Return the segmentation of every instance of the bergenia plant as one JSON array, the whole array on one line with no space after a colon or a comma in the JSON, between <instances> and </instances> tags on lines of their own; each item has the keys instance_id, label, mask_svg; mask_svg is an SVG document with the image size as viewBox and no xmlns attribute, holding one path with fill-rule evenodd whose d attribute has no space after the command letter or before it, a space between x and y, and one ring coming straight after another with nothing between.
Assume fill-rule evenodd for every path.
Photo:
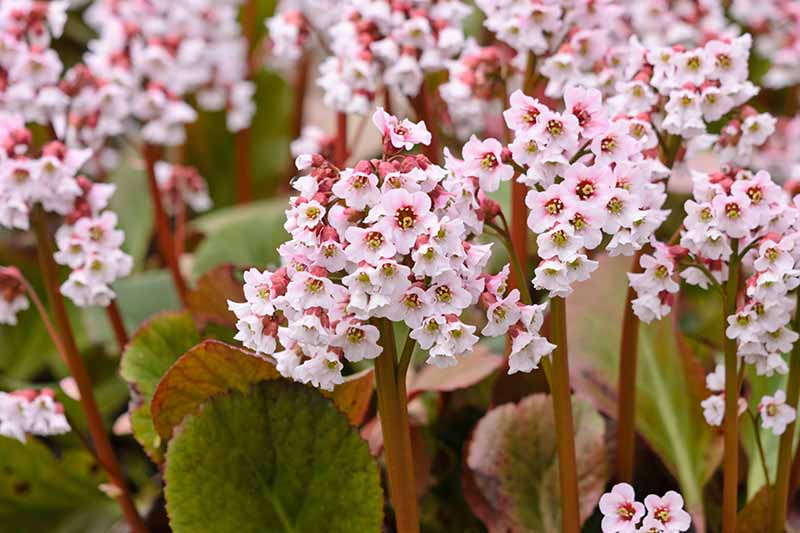
<instances>
[{"instance_id":1,"label":"bergenia plant","mask_svg":"<svg viewBox=\"0 0 800 533\"><path fill-rule=\"evenodd\" d=\"M546 533L739 533L753 524L770 533L792 529L800 483L800 452L796 451L800 372L800 11L794 0L278 0L0 0L0 472L0 520L4 531L368 531L504 531Z\"/></svg>"}]
</instances>

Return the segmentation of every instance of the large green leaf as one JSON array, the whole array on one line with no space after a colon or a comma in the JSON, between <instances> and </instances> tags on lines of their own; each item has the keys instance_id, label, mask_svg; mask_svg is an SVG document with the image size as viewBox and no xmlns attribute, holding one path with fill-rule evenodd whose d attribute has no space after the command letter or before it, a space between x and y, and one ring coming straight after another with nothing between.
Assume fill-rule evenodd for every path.
<instances>
[{"instance_id":1,"label":"large green leaf","mask_svg":"<svg viewBox=\"0 0 800 533\"><path fill-rule=\"evenodd\" d=\"M284 211L288 205L285 199L279 198L273 200L258 202L242 207L222 209L194 220L194 226L207 236L197 249L194 259L193 271L195 276L199 276L221 264L232 263L242 265L253 265L262 268L278 264L277 247L289 238L283 227L285 218Z\"/></svg>"},{"instance_id":2,"label":"large green leaf","mask_svg":"<svg viewBox=\"0 0 800 533\"><path fill-rule=\"evenodd\" d=\"M678 481L687 505L698 521L702 513L702 489L718 465L722 454L721 439L704 420L700 403L707 395L704 385L704 373L689 346L676 330L670 317L649 325L640 325L636 391L636 429ZM590 400L601 412L613 418L616 414L620 335L630 258L600 257L600 267L589 281L578 285L568 300L568 330L572 384L576 392Z\"/></svg>"},{"instance_id":3,"label":"large green leaf","mask_svg":"<svg viewBox=\"0 0 800 533\"><path fill-rule=\"evenodd\" d=\"M381 528L383 500L377 468L364 442L342 413L313 389L279 379L255 385L245 394L237 392L215 397L204 404L200 413L188 416L177 430L168 447L165 471L167 509L173 531L177 533L208 531L219 533L326 531L330 533L379 532Z\"/></svg>"},{"instance_id":4,"label":"large green leaf","mask_svg":"<svg viewBox=\"0 0 800 533\"><path fill-rule=\"evenodd\" d=\"M150 414L150 403L157 386L162 377L177 359L202 339L189 312L174 313L169 312L157 315L143 325L132 338L123 355L120 366L120 374L130 385L136 396L131 408L131 419L134 435L153 460L157 461L161 459L160 441L157 437Z\"/></svg>"},{"instance_id":5,"label":"large green leaf","mask_svg":"<svg viewBox=\"0 0 800 533\"><path fill-rule=\"evenodd\" d=\"M69 526L77 519L76 515L89 510L95 513L117 505L97 488L105 479L101 470L90 454L81 450L67 450L58 458L39 440L31 438L24 444L10 438L0 437L0 527L4 532L49 533L56 531L69 531L75 533L86 530ZM118 512L112 511L109 517L107 512L101 512L107 531L111 523L118 518ZM94 519L99 523L104 522L94 513Z\"/></svg>"},{"instance_id":6,"label":"large green leaf","mask_svg":"<svg viewBox=\"0 0 800 533\"><path fill-rule=\"evenodd\" d=\"M469 481L474 490L467 491L467 498L476 514L484 521L490 531L553 533L560 531L561 515L559 499L559 479L554 416L550 395L536 394L523 399L519 404L505 404L490 411L481 420L475 429L466 459L470 472ZM575 398L573 402L575 437L581 520L588 518L596 507L607 480L607 469L604 421L588 402Z\"/></svg>"}]
</instances>

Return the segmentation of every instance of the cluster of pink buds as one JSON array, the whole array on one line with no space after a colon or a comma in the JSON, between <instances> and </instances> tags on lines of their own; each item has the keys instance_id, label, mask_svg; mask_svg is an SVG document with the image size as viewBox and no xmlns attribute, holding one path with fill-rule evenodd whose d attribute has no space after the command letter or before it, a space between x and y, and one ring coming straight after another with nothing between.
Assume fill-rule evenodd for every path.
<instances>
[{"instance_id":1,"label":"cluster of pink buds","mask_svg":"<svg viewBox=\"0 0 800 533\"><path fill-rule=\"evenodd\" d=\"M633 487L626 483L621 483L614 485L611 491L602 496L599 503L599 508L604 516L601 525L602 533L679 533L689 530L691 523L691 516L683 509L684 503L682 496L674 491L668 491L664 496L648 495L644 500L644 504L636 500Z\"/></svg>"},{"instance_id":2,"label":"cluster of pink buds","mask_svg":"<svg viewBox=\"0 0 800 533\"><path fill-rule=\"evenodd\" d=\"M444 70L447 60L456 56L464 45L464 35L460 24L470 13L470 8L459 0L435 1L404 1L368 0L344 2L334 8L341 12L341 18L326 31L325 37L332 54L321 63L318 83L325 91L324 101L330 107L340 112L366 114L374 107L375 98L385 88L410 97L418 95L425 73ZM312 20L317 15L315 10L307 20Z\"/></svg>"},{"instance_id":3,"label":"cluster of pink buds","mask_svg":"<svg viewBox=\"0 0 800 533\"><path fill-rule=\"evenodd\" d=\"M0 206L0 226L12 229L29 229L29 213L35 204L41 204L46 211L67 215L73 210L76 200L81 196L83 191L76 178L77 171L91 158L91 150L71 149L58 141L49 142L37 156L29 152L32 137L19 116L6 115L0 117Z\"/></svg>"},{"instance_id":4,"label":"cluster of pink buds","mask_svg":"<svg viewBox=\"0 0 800 533\"><path fill-rule=\"evenodd\" d=\"M226 110L228 130L235 131L248 127L255 110L252 98L256 87L248 80L247 45L237 21L239 1L198 0L187 4L163 0L100 0L92 4L86 12L86 20L100 35L91 45L84 62L96 77L118 84L129 96L130 114L143 124L141 135L147 142L163 145L176 145L185 141L184 125L195 120L196 112L183 100L194 94L199 105L206 110Z\"/></svg>"},{"instance_id":5,"label":"cluster of pink buds","mask_svg":"<svg viewBox=\"0 0 800 533\"><path fill-rule=\"evenodd\" d=\"M10 266L0 266L0 324L13 325L17 324L17 314L29 307L29 302L26 296L26 288L21 273L16 267Z\"/></svg>"},{"instance_id":6,"label":"cluster of pink buds","mask_svg":"<svg viewBox=\"0 0 800 533\"><path fill-rule=\"evenodd\" d=\"M502 298L505 282L488 282L482 271L490 257L491 245L479 244L473 238L482 231L485 200L476 180L432 164L425 156L408 154L406 150L430 141L430 134L424 124L401 121L378 108L373 118L384 140L384 159L362 160L352 168L338 169L318 154L298 157L297 167L306 173L293 182L299 196L292 197L285 226L293 238L279 248L284 265L275 272L251 270L245 274L245 303L229 302L238 319L237 339L258 352L273 355L283 375L327 389L342 381L343 358L353 362L377 357L381 352L375 318L405 324L421 347L428 350L430 363L443 366L455 364L459 355L468 354L477 341L476 327L462 322L461 312L478 302L488 284L490 293ZM502 323L496 334L504 333L509 324Z\"/></svg>"},{"instance_id":7,"label":"cluster of pink buds","mask_svg":"<svg viewBox=\"0 0 800 533\"><path fill-rule=\"evenodd\" d=\"M16 439L24 443L28 435L46 436L63 434L69 432L71 428L64 414L63 406L55 400L55 394L51 389L46 388L39 390L28 389L16 391L10 393L0 392L0 435Z\"/></svg>"},{"instance_id":8,"label":"cluster of pink buds","mask_svg":"<svg viewBox=\"0 0 800 533\"><path fill-rule=\"evenodd\" d=\"M491 115L498 115L505 104L506 84L510 79L518 78L519 69L513 65L512 61L515 56L515 51L504 44L481 46L473 39L469 39L458 59L448 62L449 80L439 87L439 94L447 105L452 130L460 138L465 138L475 132L483 131Z\"/></svg>"},{"instance_id":9,"label":"cluster of pink buds","mask_svg":"<svg viewBox=\"0 0 800 533\"><path fill-rule=\"evenodd\" d=\"M187 205L197 213L209 210L213 204L209 195L208 186L205 180L194 167L172 164L160 161L155 164L155 174L157 183L164 199L165 209L171 214L175 214L180 210L182 205Z\"/></svg>"},{"instance_id":10,"label":"cluster of pink buds","mask_svg":"<svg viewBox=\"0 0 800 533\"><path fill-rule=\"evenodd\" d=\"M65 224L58 229L55 236L58 249L54 255L55 261L72 269L68 279L61 285L61 292L80 307L109 305L115 296L111 286L114 281L129 274L132 269L133 259L120 249L124 239L124 232L116 228L117 224L117 217L115 213L105 209L114 189L114 185L94 183L81 176L77 179L84 194L76 200L74 210L65 217Z\"/></svg>"}]
</instances>

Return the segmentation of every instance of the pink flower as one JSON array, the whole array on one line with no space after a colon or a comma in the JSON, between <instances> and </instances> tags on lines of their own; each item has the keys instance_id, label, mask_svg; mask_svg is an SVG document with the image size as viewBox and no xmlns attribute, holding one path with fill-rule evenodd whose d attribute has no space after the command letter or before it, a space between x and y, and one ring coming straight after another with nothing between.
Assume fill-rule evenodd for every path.
<instances>
[{"instance_id":1,"label":"pink flower","mask_svg":"<svg viewBox=\"0 0 800 533\"><path fill-rule=\"evenodd\" d=\"M541 113L545 112L549 109L536 99L526 95L522 91L518 90L511 95L509 100L511 107L503 112L503 116L508 127L519 134L528 131L537 123L538 117Z\"/></svg>"},{"instance_id":2,"label":"pink flower","mask_svg":"<svg viewBox=\"0 0 800 533\"><path fill-rule=\"evenodd\" d=\"M604 516L601 525L603 533L632 533L636 530L636 526L645 514L645 508L642 503L635 501L634 489L628 483L620 483L615 485L610 492L603 495L600 500L599 507Z\"/></svg>"},{"instance_id":3,"label":"pink flower","mask_svg":"<svg viewBox=\"0 0 800 533\"><path fill-rule=\"evenodd\" d=\"M431 141L431 135L423 122L414 123L406 119L399 121L396 117L385 112L382 107L378 107L373 115L373 123L381 132L385 141L388 140L392 147L399 149L411 150L417 144L429 145Z\"/></svg>"},{"instance_id":4,"label":"pink flower","mask_svg":"<svg viewBox=\"0 0 800 533\"><path fill-rule=\"evenodd\" d=\"M691 516L683 508L684 502L682 496L674 491L669 491L662 497L651 495L647 496L644 502L648 512L647 519L651 519L660 523L666 532L683 532L689 529L691 522Z\"/></svg>"},{"instance_id":5,"label":"pink flower","mask_svg":"<svg viewBox=\"0 0 800 533\"><path fill-rule=\"evenodd\" d=\"M431 199L427 194L420 192L411 193L404 189L394 189L384 194L379 209L384 215L378 226L385 235L389 235L398 252L402 254L407 254L416 241L417 237L427 230L435 221L435 216L431 211Z\"/></svg>"},{"instance_id":6,"label":"pink flower","mask_svg":"<svg viewBox=\"0 0 800 533\"><path fill-rule=\"evenodd\" d=\"M564 96L565 107L567 112L575 116L577 120L582 136L592 138L607 128L608 124L608 120L602 108L602 95L599 90L573 86L566 90Z\"/></svg>"},{"instance_id":7,"label":"pink flower","mask_svg":"<svg viewBox=\"0 0 800 533\"><path fill-rule=\"evenodd\" d=\"M463 148L462 153L465 163L465 174L477 177L481 187L487 192L493 192L499 188L500 182L510 180L514 174L513 166L503 163L502 155L503 147L498 140L491 138L481 141L473 135Z\"/></svg>"}]
</instances>

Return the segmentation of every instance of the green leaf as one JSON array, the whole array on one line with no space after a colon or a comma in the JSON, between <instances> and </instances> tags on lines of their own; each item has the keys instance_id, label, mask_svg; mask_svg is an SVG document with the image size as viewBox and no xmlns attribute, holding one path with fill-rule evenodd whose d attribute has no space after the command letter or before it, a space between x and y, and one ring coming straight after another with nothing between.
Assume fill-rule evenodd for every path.
<instances>
[{"instance_id":1,"label":"green leaf","mask_svg":"<svg viewBox=\"0 0 800 533\"><path fill-rule=\"evenodd\" d=\"M131 150L121 154L122 163L110 177L110 181L116 186L116 190L109 203L109 208L117 214L119 227L125 232L125 238L122 249L133 257L135 270L141 270L149 248L153 230L153 211L148 190L147 179L143 163L138 155Z\"/></svg>"},{"instance_id":2,"label":"green leaf","mask_svg":"<svg viewBox=\"0 0 800 533\"><path fill-rule=\"evenodd\" d=\"M505 404L490 411L482 418L475 429L465 460L471 476L471 489L465 494L474 511L491 531L554 533L560 531L561 511L559 500L559 478L554 415L550 395L534 394L515 404ZM594 511L608 478L605 439L605 424L601 416L585 401L573 398L573 407L581 521L586 520Z\"/></svg>"},{"instance_id":3,"label":"green leaf","mask_svg":"<svg viewBox=\"0 0 800 533\"><path fill-rule=\"evenodd\" d=\"M719 464L722 452L721 439L704 420L700 403L706 396L703 369L669 317L658 322L640 325L636 391L636 429L677 480L690 511L695 516L702 516L702 489ZM600 257L600 267L589 281L577 285L567 304L571 376L574 389L593 403L597 409L612 418L616 417L617 386L619 366L620 329L627 286L626 274L631 263L630 257Z\"/></svg>"},{"instance_id":4,"label":"green leaf","mask_svg":"<svg viewBox=\"0 0 800 533\"><path fill-rule=\"evenodd\" d=\"M153 270L134 274L126 278L122 278L115 283L113 288L117 294L117 302L127 331L135 331L146 320L157 313L167 311L176 311L180 309L181 305L170 274L167 270ZM94 307L83 309L83 323L88 335L94 343L110 347L109 351L116 353L116 340L113 335L105 309Z\"/></svg>"},{"instance_id":5,"label":"green leaf","mask_svg":"<svg viewBox=\"0 0 800 533\"><path fill-rule=\"evenodd\" d=\"M48 533L59 530L76 532L80 530L67 528L66 524L73 519L75 514L107 505L115 505L113 501L98 490L98 485L105 480L100 468L91 456L83 450L67 450L58 458L39 440L31 438L24 444L10 438L0 437L0 523L3 531L33 533Z\"/></svg>"},{"instance_id":6,"label":"green leaf","mask_svg":"<svg viewBox=\"0 0 800 533\"><path fill-rule=\"evenodd\" d=\"M205 234L206 238L197 249L194 259L193 271L195 276L200 276L221 264L253 265L262 268L273 266L278 263L277 247L288 239L288 235L283 228L285 218L284 211L288 205L285 199L280 198L272 200L257 202L241 207L221 209L211 214L200 217L193 222L194 226Z\"/></svg>"},{"instance_id":7,"label":"green leaf","mask_svg":"<svg viewBox=\"0 0 800 533\"><path fill-rule=\"evenodd\" d=\"M201 340L200 335L189 312L174 313L169 312L157 315L143 325L135 334L126 348L120 364L120 374L130 385L136 396L131 412L131 421L135 437L154 461L161 460L160 443L150 415L150 402L160 380L174 362L190 348Z\"/></svg>"},{"instance_id":8,"label":"green leaf","mask_svg":"<svg viewBox=\"0 0 800 533\"><path fill-rule=\"evenodd\" d=\"M236 392L214 398L205 403L200 413L188 416L176 432L168 447L165 471L167 509L172 529L177 533L204 531L223 533L324 531L328 533L377 532L381 530L383 501L378 470L364 442L343 414L314 390L295 383L279 380L254 385L247 394Z\"/></svg>"},{"instance_id":9,"label":"green leaf","mask_svg":"<svg viewBox=\"0 0 800 533\"><path fill-rule=\"evenodd\" d=\"M165 440L170 440L174 429L186 415L196 412L200 405L211 397L231 391L246 392L252 384L262 381L278 379L280 375L274 365L265 359L245 350L213 340L206 340L186 352L168 369L159 383L153 396L151 404L153 423L159 435Z\"/></svg>"}]
</instances>

